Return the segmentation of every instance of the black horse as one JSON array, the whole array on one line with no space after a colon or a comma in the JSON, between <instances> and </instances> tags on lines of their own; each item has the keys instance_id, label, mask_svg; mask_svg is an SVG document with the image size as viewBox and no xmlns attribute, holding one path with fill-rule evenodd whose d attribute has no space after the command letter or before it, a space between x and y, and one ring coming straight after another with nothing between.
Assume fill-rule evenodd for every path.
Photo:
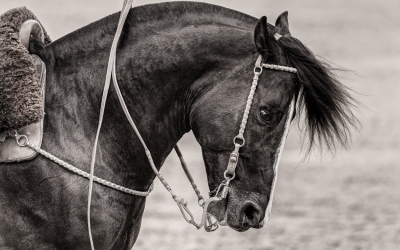
<instances>
[{"instance_id":1,"label":"black horse","mask_svg":"<svg viewBox=\"0 0 400 250\"><path fill-rule=\"evenodd\" d=\"M143 6L131 9L122 32L117 51L117 71L118 81L129 110L152 154L157 168L161 167L165 159L182 136L192 129L202 149L210 190L214 190L222 181L233 145L232 140L239 128L250 87L255 61L260 54L264 62L297 68L297 74L266 69L261 75L250 112L244 137L247 143L241 148L236 174L226 200L209 207L219 221L225 220L231 228L240 231L261 227L270 198L275 175L273 167L280 141L284 132L285 122L289 119L287 110L294 96L297 103L297 116L303 111L310 150L313 145L332 147L337 144L345 146L349 142L350 129L357 122L351 110L353 100L346 89L335 77L328 65L320 61L298 40L290 35L286 12L279 16L275 25L268 24L265 16L259 20L247 15L221 7L200 3L175 2ZM119 17L117 13L78 30L46 46L32 38L30 52L40 56L47 66L47 81L43 149L88 172L91 152L96 130L108 57ZM88 181L40 155L32 161L0 165L0 249L89 249L86 219ZM95 175L134 190L148 190L155 176L137 137L132 131L119 104L115 90L111 87L107 102L98 148ZM146 199L95 184L92 201L92 231L96 249L131 249L138 236ZM278 41L274 36L275 32L282 36Z\"/></svg>"}]
</instances>

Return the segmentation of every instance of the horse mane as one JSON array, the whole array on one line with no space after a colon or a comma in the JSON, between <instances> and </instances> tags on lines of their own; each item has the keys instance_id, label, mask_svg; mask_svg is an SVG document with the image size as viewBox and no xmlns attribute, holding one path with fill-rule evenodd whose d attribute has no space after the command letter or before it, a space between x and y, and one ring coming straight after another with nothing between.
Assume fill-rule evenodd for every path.
<instances>
[{"instance_id":1,"label":"horse mane","mask_svg":"<svg viewBox=\"0 0 400 250\"><path fill-rule=\"evenodd\" d=\"M349 89L338 80L333 67L328 63L319 59L304 45L296 38L289 36L285 36L278 40L286 54L288 61L297 69L298 78L302 92L298 99L300 113L305 113L305 131L308 137L307 154L311 152L312 147L315 146L322 150L325 146L329 151L334 152L336 148L337 143L346 148L351 141L351 134L353 129L357 129L360 124L351 109L356 107L358 103L349 93Z\"/></svg>"}]
</instances>

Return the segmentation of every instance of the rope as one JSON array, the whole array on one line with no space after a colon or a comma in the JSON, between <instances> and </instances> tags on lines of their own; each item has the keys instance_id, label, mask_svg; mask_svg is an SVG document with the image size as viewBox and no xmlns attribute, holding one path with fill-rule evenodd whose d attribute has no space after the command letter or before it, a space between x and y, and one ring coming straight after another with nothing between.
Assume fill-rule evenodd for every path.
<instances>
[{"instance_id":1,"label":"rope","mask_svg":"<svg viewBox=\"0 0 400 250\"><path fill-rule=\"evenodd\" d=\"M85 178L89 179L90 174L64 161L33 144L29 141L27 136L18 134L14 129L13 133L14 133L13 137L15 137L17 144L22 147L28 147L40 154L53 161L66 169L71 171ZM153 182L148 191L140 191L129 189L114 183L98 177L94 176L93 181L100 184L119 191L129 194L137 196L144 196L144 197L148 196L154 187Z\"/></svg>"},{"instance_id":2,"label":"rope","mask_svg":"<svg viewBox=\"0 0 400 250\"><path fill-rule=\"evenodd\" d=\"M96 156L98 140L101 127L103 120L104 113L107 96L109 90L112 70L113 65L115 61L116 50L119 38L126 18L132 5L133 0L124 0L123 7L121 12L116 34L113 41L111 49L110 56L108 63L105 84L102 97L100 112L99 122L96 135L93 149L92 154L92 158L90 168L88 199L87 210L87 219L89 235L90 242L92 250L95 250L91 229L90 218L91 198L92 198L94 175L94 168Z\"/></svg>"}]
</instances>

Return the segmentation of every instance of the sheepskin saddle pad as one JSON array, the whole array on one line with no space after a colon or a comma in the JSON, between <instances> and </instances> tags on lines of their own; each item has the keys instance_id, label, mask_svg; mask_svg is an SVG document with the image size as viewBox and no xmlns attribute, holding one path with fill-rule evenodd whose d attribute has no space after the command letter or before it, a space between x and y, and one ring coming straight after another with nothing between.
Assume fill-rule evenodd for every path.
<instances>
[{"instance_id":1,"label":"sheepskin saddle pad","mask_svg":"<svg viewBox=\"0 0 400 250\"><path fill-rule=\"evenodd\" d=\"M46 67L37 55L30 55L28 51L29 45L29 38L33 33L28 34L27 44L23 44L20 37L22 30L26 29L24 23L34 20L40 25L39 28L43 43L47 44L52 42L41 24L34 14L24 7L19 7L8 11L0 16L0 162L9 162L27 160L34 158L36 154L32 149L19 147L14 138L10 137L16 131L29 137L29 140L39 146L41 145L44 110L44 98Z\"/></svg>"}]
</instances>

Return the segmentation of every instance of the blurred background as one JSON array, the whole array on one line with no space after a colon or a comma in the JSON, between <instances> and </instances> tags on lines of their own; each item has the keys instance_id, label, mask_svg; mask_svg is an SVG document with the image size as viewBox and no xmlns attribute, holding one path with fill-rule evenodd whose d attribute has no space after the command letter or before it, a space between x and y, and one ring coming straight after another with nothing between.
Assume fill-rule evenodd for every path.
<instances>
[{"instance_id":1,"label":"blurred background","mask_svg":"<svg viewBox=\"0 0 400 250\"><path fill-rule=\"evenodd\" d=\"M155 190L148 199L139 237L134 249L278 249L400 249L400 243L400 123L400 85L400 1L390 0L341 0L331 1L309 0L287 0L283 1L261 0L216 0L207 2L231 8L258 17L265 15L273 25L278 15L288 9L291 33L311 48L313 52L352 72L339 73L343 83L354 90L354 96L363 104L355 111L362 124L362 130L354 133L354 141L349 150L338 149L336 156L314 152L307 161L302 161L304 156L299 139L302 133L293 125L282 157L271 219L265 228L240 233L224 226L212 234L197 230L183 220L179 210L167 191L156 181ZM36 14L54 40L94 21L120 10L123 0L73 0L65 1L43 0L0 0L0 13L19 6L26 6ZM189 205L198 221L202 215L195 196L182 170L176 155L171 154L161 171L176 193L189 201ZM200 147L190 132L179 143L187 162L202 193L206 196L208 189ZM160 1L139 0L134 2L136 6Z\"/></svg>"}]
</instances>

